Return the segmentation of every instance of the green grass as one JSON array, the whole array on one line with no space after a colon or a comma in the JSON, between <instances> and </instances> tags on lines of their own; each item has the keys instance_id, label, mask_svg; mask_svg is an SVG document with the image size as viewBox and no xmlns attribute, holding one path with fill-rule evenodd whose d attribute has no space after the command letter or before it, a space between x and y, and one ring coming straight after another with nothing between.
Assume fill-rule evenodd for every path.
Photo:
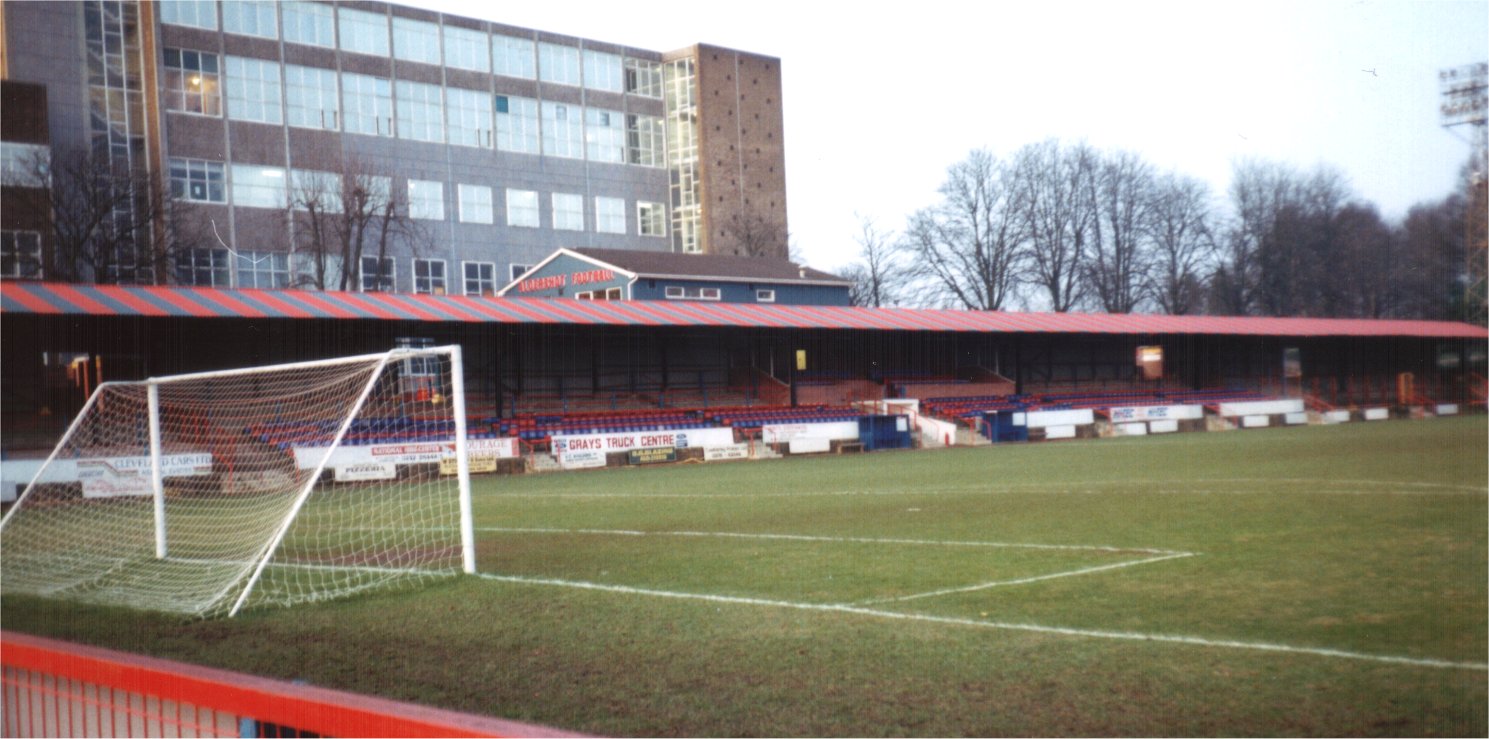
<instances>
[{"instance_id":1,"label":"green grass","mask_svg":"<svg viewBox=\"0 0 1489 739\"><path fill-rule=\"evenodd\" d=\"M1486 423L1477 418L1370 424L588 472L515 478L478 478L475 501L479 570L501 579L460 577L431 586L290 609L262 609L233 620L190 621L138 612L8 596L1 603L4 628L601 734L688 735L1482 735L1488 734L1489 502Z\"/></svg>"}]
</instances>

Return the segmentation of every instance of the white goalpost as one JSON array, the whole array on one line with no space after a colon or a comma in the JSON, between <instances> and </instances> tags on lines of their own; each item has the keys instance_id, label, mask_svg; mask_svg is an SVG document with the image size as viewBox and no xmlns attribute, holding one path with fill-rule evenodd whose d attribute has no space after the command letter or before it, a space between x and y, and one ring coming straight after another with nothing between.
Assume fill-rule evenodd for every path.
<instances>
[{"instance_id":1,"label":"white goalpost","mask_svg":"<svg viewBox=\"0 0 1489 739\"><path fill-rule=\"evenodd\" d=\"M4 591L208 617L235 614L248 607L304 603L475 570L464 392L460 346L395 350L357 357L100 384L0 524L0 587Z\"/></svg>"}]
</instances>

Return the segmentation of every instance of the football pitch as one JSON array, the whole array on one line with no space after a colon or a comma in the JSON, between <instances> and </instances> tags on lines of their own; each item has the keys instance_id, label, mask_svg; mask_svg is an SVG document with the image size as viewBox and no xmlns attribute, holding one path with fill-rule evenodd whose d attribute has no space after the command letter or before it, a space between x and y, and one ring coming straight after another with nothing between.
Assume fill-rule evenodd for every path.
<instances>
[{"instance_id":1,"label":"football pitch","mask_svg":"<svg viewBox=\"0 0 1489 739\"><path fill-rule=\"evenodd\" d=\"M4 628L598 734L627 735L1482 735L1489 733L1489 461L1485 418L1464 418L691 465L475 479L474 506L479 573L420 588L206 621L10 596L3 601Z\"/></svg>"}]
</instances>

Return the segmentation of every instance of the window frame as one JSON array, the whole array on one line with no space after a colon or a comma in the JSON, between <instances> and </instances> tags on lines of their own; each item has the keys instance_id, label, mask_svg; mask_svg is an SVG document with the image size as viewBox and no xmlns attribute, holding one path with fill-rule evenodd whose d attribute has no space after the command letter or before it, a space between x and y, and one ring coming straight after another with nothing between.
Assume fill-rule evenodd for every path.
<instances>
[{"instance_id":1,"label":"window frame","mask_svg":"<svg viewBox=\"0 0 1489 739\"><path fill-rule=\"evenodd\" d=\"M457 217L458 222L485 225L495 225L495 213L494 194L490 186L464 183L456 183ZM478 196L480 192L484 192L484 201ZM472 217L472 210L478 211L474 214L480 217Z\"/></svg>"},{"instance_id":2,"label":"window frame","mask_svg":"<svg viewBox=\"0 0 1489 739\"><path fill-rule=\"evenodd\" d=\"M411 219L438 221L446 221L446 213L443 181L408 178L406 188L408 214ZM432 189L438 187L438 198L433 197Z\"/></svg>"},{"instance_id":3,"label":"window frame","mask_svg":"<svg viewBox=\"0 0 1489 739\"><path fill-rule=\"evenodd\" d=\"M217 53L191 49L165 48L162 63L164 74L162 93L166 110L170 112L221 118L223 113L222 66ZM193 83L201 89L194 91L190 89ZM200 101L196 106L191 105L192 100ZM195 69L191 64L188 60L194 60Z\"/></svg>"},{"instance_id":4,"label":"window frame","mask_svg":"<svg viewBox=\"0 0 1489 739\"><path fill-rule=\"evenodd\" d=\"M379 257L364 255L360 257L358 275L357 292L378 292L393 293L397 291L397 259L390 256L381 258L383 264L388 268L386 271L380 270L375 274L369 275L367 267L368 260L373 260L375 268ZM376 281L373 288L369 290L369 278ZM387 289L380 289L383 284L387 285Z\"/></svg>"},{"instance_id":5,"label":"window frame","mask_svg":"<svg viewBox=\"0 0 1489 739\"><path fill-rule=\"evenodd\" d=\"M249 57L228 56L224 59L223 74L225 81L225 100L227 117L232 120L281 125L284 121L284 98L280 62ZM253 106L257 106L258 114L253 116ZM233 73L236 66L238 73Z\"/></svg>"},{"instance_id":6,"label":"window frame","mask_svg":"<svg viewBox=\"0 0 1489 739\"><path fill-rule=\"evenodd\" d=\"M227 170L225 163L211 160L182 157L172 157L167 160L168 182L172 197L186 202L220 204L228 204ZM203 186L203 197L195 197L191 185L198 182ZM184 169L185 178L178 178L178 166ZM213 187L214 181L217 186L218 197L213 197ZM202 174L200 181L195 175ZM178 182L183 185L178 189Z\"/></svg>"},{"instance_id":7,"label":"window frame","mask_svg":"<svg viewBox=\"0 0 1489 739\"><path fill-rule=\"evenodd\" d=\"M537 191L514 188L506 188L505 202L507 214L506 223L507 227L524 228L541 228L541 211L540 202ZM514 195L521 196L523 201L531 197L531 205L524 203L519 207L514 207ZM517 214L531 215L531 224L524 218L519 221Z\"/></svg>"},{"instance_id":8,"label":"window frame","mask_svg":"<svg viewBox=\"0 0 1489 739\"><path fill-rule=\"evenodd\" d=\"M39 280L44 278L44 273L42 232L28 229L0 229L0 279ZM30 237L25 240L33 243L21 244L22 236ZM34 249L34 255L26 253ZM10 269L5 269L8 260Z\"/></svg>"},{"instance_id":9,"label":"window frame","mask_svg":"<svg viewBox=\"0 0 1489 739\"><path fill-rule=\"evenodd\" d=\"M448 295L448 278L447 261L443 259L429 259L414 257L413 261L413 294ZM425 268L426 274L420 275L420 267ZM438 270L430 269L438 264ZM437 271L438 275L433 274Z\"/></svg>"},{"instance_id":10,"label":"window frame","mask_svg":"<svg viewBox=\"0 0 1489 739\"><path fill-rule=\"evenodd\" d=\"M499 289L495 276L496 272L494 262L475 261L462 260L462 294L468 296L494 296ZM482 277L479 270L483 267L489 268L489 276ZM473 279L470 274L470 267L477 267L477 276ZM479 288L473 293L470 288L473 281Z\"/></svg>"},{"instance_id":11,"label":"window frame","mask_svg":"<svg viewBox=\"0 0 1489 739\"><path fill-rule=\"evenodd\" d=\"M338 48L342 51L386 58L392 56L390 23L388 15L341 6L336 9L336 27L338 35Z\"/></svg>"},{"instance_id":12,"label":"window frame","mask_svg":"<svg viewBox=\"0 0 1489 739\"><path fill-rule=\"evenodd\" d=\"M550 200L553 216L553 229L567 231L585 231L584 195L576 193L556 193L551 193ZM561 197L566 206L577 205L577 213L571 208L560 208L560 201ZM576 214L577 216L577 226L569 225ZM565 218L560 219L561 212Z\"/></svg>"},{"instance_id":13,"label":"window frame","mask_svg":"<svg viewBox=\"0 0 1489 739\"><path fill-rule=\"evenodd\" d=\"M595 216L595 233L623 235L627 234L626 199L606 196L594 196ZM614 219L619 218L618 228Z\"/></svg>"}]
</instances>

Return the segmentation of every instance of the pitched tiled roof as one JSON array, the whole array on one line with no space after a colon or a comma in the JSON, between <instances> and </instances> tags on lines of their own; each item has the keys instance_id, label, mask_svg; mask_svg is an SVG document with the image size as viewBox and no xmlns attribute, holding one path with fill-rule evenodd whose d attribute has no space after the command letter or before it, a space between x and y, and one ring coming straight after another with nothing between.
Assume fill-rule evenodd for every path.
<instances>
[{"instance_id":1,"label":"pitched tiled roof","mask_svg":"<svg viewBox=\"0 0 1489 739\"><path fill-rule=\"evenodd\" d=\"M838 276L781 259L707 254L679 254L671 252L582 248L575 248L570 251L644 277L675 277L720 278L738 280L834 282L849 285L848 281Z\"/></svg>"}]
</instances>

